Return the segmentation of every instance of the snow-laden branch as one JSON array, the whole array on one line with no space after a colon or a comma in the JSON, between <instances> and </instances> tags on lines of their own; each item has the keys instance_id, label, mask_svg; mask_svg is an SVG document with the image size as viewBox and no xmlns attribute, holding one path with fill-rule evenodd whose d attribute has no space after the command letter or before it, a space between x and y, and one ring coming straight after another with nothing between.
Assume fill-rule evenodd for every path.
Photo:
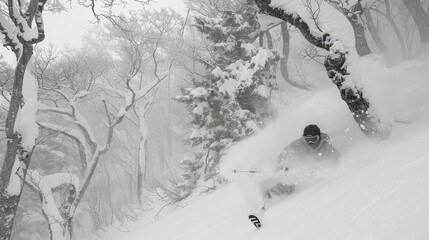
<instances>
[{"instance_id":1,"label":"snow-laden branch","mask_svg":"<svg viewBox=\"0 0 429 240\"><path fill-rule=\"evenodd\" d=\"M76 105L76 100L79 99L83 98L89 95L91 93L87 91L80 91L76 93L69 101L70 105L72 105L74 108Z\"/></svg>"},{"instance_id":2,"label":"snow-laden branch","mask_svg":"<svg viewBox=\"0 0 429 240\"><path fill-rule=\"evenodd\" d=\"M127 85L130 92L124 92L113 89L107 89L115 92L125 98L125 105L123 108L124 113L118 115L115 119L111 120L110 115L106 105L106 113L109 117L108 137L104 145L97 142L92 131L92 129L85 119L80 113L77 107L77 99L83 98L89 94L89 92L83 91L77 93L71 98L67 98L65 93L58 90L53 90L58 94L59 94L69 103L70 109L49 107L50 106L42 106L43 111L48 112L52 112L68 116L72 118L73 123L77 125L78 130L72 129L67 129L54 124L46 123L40 123L40 125L51 130L61 133L77 140L78 143L88 143L92 150L85 149L89 160L85 168L82 184L77 190L76 197L73 202L67 209L67 214L69 218L72 218L76 209L89 185L95 170L101 157L110 147L114 130L117 125L122 121L126 111L134 105L136 93L134 92L129 83L138 71L133 71L133 75L126 77Z\"/></svg>"},{"instance_id":3,"label":"snow-laden branch","mask_svg":"<svg viewBox=\"0 0 429 240\"><path fill-rule=\"evenodd\" d=\"M68 219L63 216L67 216L67 212L60 212L60 209L69 209L66 206L70 204L68 201L72 201L75 190L79 188L79 177L70 173L60 173L44 176L43 176L36 170L28 170L25 180L28 185L34 190L41 194L43 213L47 216L52 234L53 239L67 239L66 236L68 232ZM66 202L62 204L63 206L58 206L54 198L54 191L62 186L66 186L68 188L69 198Z\"/></svg>"},{"instance_id":4,"label":"snow-laden branch","mask_svg":"<svg viewBox=\"0 0 429 240\"><path fill-rule=\"evenodd\" d=\"M145 97L148 93L156 87L161 81L167 77L167 75L159 80L155 80L151 82L143 88L136 92L136 99L138 100Z\"/></svg>"},{"instance_id":5,"label":"snow-laden branch","mask_svg":"<svg viewBox=\"0 0 429 240\"><path fill-rule=\"evenodd\" d=\"M91 127L89 125L85 118L81 115L79 111L75 108L74 112L76 113L74 115L75 119L74 123L82 130L85 135L87 140L88 140L88 143L92 146L97 142L94 134Z\"/></svg>"},{"instance_id":6,"label":"snow-laden branch","mask_svg":"<svg viewBox=\"0 0 429 240\"><path fill-rule=\"evenodd\" d=\"M101 147L97 146L97 147L93 153L92 157L89 162L88 167L83 178L83 182L80 188L78 188L77 192L76 197L73 202L69 207L68 212L68 217L71 218L73 217L75 212L81 201L88 187L96 168L98 164L98 162L102 154L101 149L105 149L105 146Z\"/></svg>"},{"instance_id":7,"label":"snow-laden branch","mask_svg":"<svg viewBox=\"0 0 429 240\"><path fill-rule=\"evenodd\" d=\"M137 97L144 97L160 83L162 79L153 81L144 88L136 92L132 87L130 83L133 78L137 75L139 70L141 66L141 61L140 64L134 65L130 71L130 75L125 77L126 81L128 92L124 92L116 90L112 90L125 98L125 102L124 106L120 109L118 113L114 119L110 119L109 113L106 104L106 113L109 119L109 126L107 135L107 139L104 145L97 144L95 149L92 154L92 157L88 163L88 167L83 178L83 182L81 188L77 192L76 198L72 205L70 206L69 217L72 217L78 206L88 187L93 175L95 170L102 155L106 153L109 149L113 138L113 134L115 129L118 124L122 122L126 114L129 110L135 104L138 99Z\"/></svg>"},{"instance_id":8,"label":"snow-laden branch","mask_svg":"<svg viewBox=\"0 0 429 240\"><path fill-rule=\"evenodd\" d=\"M29 44L34 44L44 40L44 36L45 38L44 30L42 14L46 0L34 0L30 1L28 9L26 13L22 13L21 8L17 5L19 5L19 0L9 0L9 15L12 20L19 29L20 31L17 36L20 41ZM31 27L31 24L34 18L36 25L35 27Z\"/></svg>"},{"instance_id":9,"label":"snow-laden branch","mask_svg":"<svg viewBox=\"0 0 429 240\"><path fill-rule=\"evenodd\" d=\"M340 92L342 100L346 102L355 120L364 134L368 137L382 139L389 137L390 133L390 125L386 119L382 120L368 100L365 91L362 87L359 63L359 57L356 50L355 45L354 31L350 23L345 16L328 3L324 1L316 0L254 0L261 12L284 20L297 27L308 41L314 45L328 51L324 64L329 76Z\"/></svg>"},{"instance_id":10,"label":"snow-laden branch","mask_svg":"<svg viewBox=\"0 0 429 240\"><path fill-rule=\"evenodd\" d=\"M110 86L103 86L102 89L116 93L117 95L121 97L125 97L127 94L126 92L121 90L117 88L114 88Z\"/></svg>"},{"instance_id":11,"label":"snow-laden branch","mask_svg":"<svg viewBox=\"0 0 429 240\"><path fill-rule=\"evenodd\" d=\"M49 89L62 97L67 103L67 109L63 108L57 108L42 106L43 112L51 112L70 117L73 123L77 125L76 130L62 128L56 125L43 123L44 126L53 130L77 139L79 143L84 141L91 146L91 150L88 156L87 164L82 175L80 187L76 189L76 197L67 210L67 219L73 219L76 210L89 186L99 162L103 155L109 150L112 143L113 135L117 127L123 120L128 112L135 104L139 98L143 98L161 82L166 76L159 78L145 86L143 89L139 90L133 84L138 74L142 74L141 69L143 65L142 58L143 60L141 45L131 40L131 50L126 53L131 55L127 60L128 68L125 74L117 73L120 78L120 82L125 83L125 87L121 89L103 86L102 89L114 93L122 98L124 102L119 110L115 113L108 109L106 100L102 99L103 104L109 124L103 135L107 135L106 141L97 141L94 136L91 126L87 122L82 114L79 113L79 108L78 100L87 96L90 92L83 91L79 92L72 97L68 97L66 93L58 89Z\"/></svg>"},{"instance_id":12,"label":"snow-laden branch","mask_svg":"<svg viewBox=\"0 0 429 240\"><path fill-rule=\"evenodd\" d=\"M72 111L70 109L66 108L55 107L49 106L39 102L39 111L42 112L52 112L65 115L71 117L72 117Z\"/></svg>"},{"instance_id":13,"label":"snow-laden branch","mask_svg":"<svg viewBox=\"0 0 429 240\"><path fill-rule=\"evenodd\" d=\"M91 156L93 150L86 147L85 143L87 143L85 136L79 131L78 130L62 127L54 124L43 122L38 122L39 126L46 129L56 132L60 133L70 138L75 141L78 146L80 154L81 162L84 165L81 167L85 168L87 164L87 160L88 156Z\"/></svg>"},{"instance_id":14,"label":"snow-laden branch","mask_svg":"<svg viewBox=\"0 0 429 240\"><path fill-rule=\"evenodd\" d=\"M5 47L9 46L16 56L16 58L18 58L21 51L22 51L21 46L18 39L16 34L14 34L15 30L14 31L14 26L2 15L4 14L0 14L0 32L4 35L5 41L4 47L5 45Z\"/></svg>"},{"instance_id":15,"label":"snow-laden branch","mask_svg":"<svg viewBox=\"0 0 429 240\"><path fill-rule=\"evenodd\" d=\"M70 110L65 108L51 107L44 105L40 105L42 106L41 110L45 112L52 112L61 114L66 115L72 118L75 125L81 130L85 137L86 141L91 147L93 152L95 150L97 141L93 132L90 126L84 117L82 116L77 108L76 104L77 99L83 98L91 93L87 91L80 91L70 98L68 98L66 94L60 90L56 89L53 89L56 93L62 96L69 104L71 109Z\"/></svg>"},{"instance_id":16,"label":"snow-laden branch","mask_svg":"<svg viewBox=\"0 0 429 240\"><path fill-rule=\"evenodd\" d=\"M84 135L80 132L74 129L72 129L68 128L45 122L39 122L38 124L42 127L53 131L58 132L72 136L72 137L77 139L81 142L84 143L86 142L85 139Z\"/></svg>"},{"instance_id":17,"label":"snow-laden branch","mask_svg":"<svg viewBox=\"0 0 429 240\"><path fill-rule=\"evenodd\" d=\"M7 6L8 8L8 15L9 19L6 19L6 15L4 13L0 13L0 32L4 35L5 41L5 46L9 46L15 54L17 59L18 59L23 52L22 45L23 44L31 45L42 41L45 37L43 18L42 14L45 6L46 0L31 0L28 5L28 10L24 13L21 6L20 0L8 0ZM31 25L34 20L36 26L32 27Z\"/></svg>"},{"instance_id":18,"label":"snow-laden branch","mask_svg":"<svg viewBox=\"0 0 429 240\"><path fill-rule=\"evenodd\" d=\"M24 104L17 114L14 127L14 131L18 133L22 137L21 145L25 151L29 151L33 148L35 141L38 135L38 128L36 122L36 115L38 108L38 99L37 101L38 85L37 81L28 70L26 72L24 78L22 93L23 99Z\"/></svg>"}]
</instances>

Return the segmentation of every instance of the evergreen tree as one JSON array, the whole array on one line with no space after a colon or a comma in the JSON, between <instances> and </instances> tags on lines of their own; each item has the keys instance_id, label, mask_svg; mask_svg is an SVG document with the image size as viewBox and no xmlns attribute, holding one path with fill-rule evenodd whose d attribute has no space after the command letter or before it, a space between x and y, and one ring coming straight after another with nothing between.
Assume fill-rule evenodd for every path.
<instances>
[{"instance_id":1,"label":"evergreen tree","mask_svg":"<svg viewBox=\"0 0 429 240\"><path fill-rule=\"evenodd\" d=\"M206 181L213 178L215 183L220 181L218 174L218 167L220 159L231 145L256 132L273 116L274 112L271 101L270 95L275 86L271 83L275 76L270 67L279 60L279 54L275 50L256 47L253 43L258 36L259 28L255 10L248 7L236 12L228 11L224 12L220 18L195 17L195 27L207 37L213 44L210 50L214 55L209 67L210 74L202 81L193 79L191 88L182 88L182 95L177 98L181 102L185 103L193 118L192 122L194 130L188 141L196 151L194 160L187 159L183 161L182 165L185 171L182 182L176 184L183 197L189 196L199 180Z\"/></svg>"}]
</instances>

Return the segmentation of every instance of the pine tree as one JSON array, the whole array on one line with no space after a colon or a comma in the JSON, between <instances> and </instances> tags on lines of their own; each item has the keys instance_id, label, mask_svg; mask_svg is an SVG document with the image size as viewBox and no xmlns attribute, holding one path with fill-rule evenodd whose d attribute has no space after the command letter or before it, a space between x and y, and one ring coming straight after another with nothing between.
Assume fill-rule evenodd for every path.
<instances>
[{"instance_id":1,"label":"pine tree","mask_svg":"<svg viewBox=\"0 0 429 240\"><path fill-rule=\"evenodd\" d=\"M272 106L270 95L275 86L271 83L275 76L270 67L279 60L279 53L274 50L256 47L253 43L258 36L259 29L255 9L246 8L239 12L225 11L220 18L195 17L195 27L209 39L213 44L210 50L214 53L212 64L209 68L210 73L204 81L193 80L191 88L182 88L182 95L176 98L187 105L187 110L192 114L194 130L189 139L191 146L196 150L195 159L191 161L187 159L182 165L185 171L183 180L178 187L182 190L182 194L190 195L198 180L206 181L211 179L215 182L221 182L217 172L220 159L233 144L258 131L275 113Z\"/></svg>"}]
</instances>

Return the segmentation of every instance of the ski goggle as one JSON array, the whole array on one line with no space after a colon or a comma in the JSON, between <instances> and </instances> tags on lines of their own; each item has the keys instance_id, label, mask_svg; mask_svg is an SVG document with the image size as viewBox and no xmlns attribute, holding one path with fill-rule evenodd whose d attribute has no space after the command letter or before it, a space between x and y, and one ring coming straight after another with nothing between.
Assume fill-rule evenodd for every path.
<instances>
[{"instance_id":1,"label":"ski goggle","mask_svg":"<svg viewBox=\"0 0 429 240\"><path fill-rule=\"evenodd\" d=\"M316 143L320 138L320 136L318 135L314 136L303 136L303 137L307 143Z\"/></svg>"}]
</instances>

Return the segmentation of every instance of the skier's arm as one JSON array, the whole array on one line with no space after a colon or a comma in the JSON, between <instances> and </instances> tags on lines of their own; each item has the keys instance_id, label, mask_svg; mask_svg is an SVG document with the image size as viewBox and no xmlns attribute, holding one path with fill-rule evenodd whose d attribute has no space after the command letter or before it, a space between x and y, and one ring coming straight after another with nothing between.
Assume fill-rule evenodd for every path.
<instances>
[{"instance_id":1,"label":"skier's arm","mask_svg":"<svg viewBox=\"0 0 429 240\"><path fill-rule=\"evenodd\" d=\"M283 171L287 171L288 169L288 161L295 155L295 151L293 145L291 144L289 145L283 149L278 158L277 169Z\"/></svg>"},{"instance_id":2,"label":"skier's arm","mask_svg":"<svg viewBox=\"0 0 429 240\"><path fill-rule=\"evenodd\" d=\"M333 144L333 140L328 137L327 141L328 145L328 153L327 151L328 157L329 155L332 159L336 160L339 159L341 154L340 153L334 146Z\"/></svg>"},{"instance_id":3,"label":"skier's arm","mask_svg":"<svg viewBox=\"0 0 429 240\"><path fill-rule=\"evenodd\" d=\"M322 137L325 142L324 152L324 156L325 155L330 158L334 160L335 160L339 159L341 154L340 153L334 146L333 144L333 140L327 135L328 134L322 133Z\"/></svg>"},{"instance_id":4,"label":"skier's arm","mask_svg":"<svg viewBox=\"0 0 429 240\"><path fill-rule=\"evenodd\" d=\"M332 144L331 142L330 144L329 151L329 155L332 156L330 157L336 160L337 159L339 159L341 154L340 153Z\"/></svg>"}]
</instances>

